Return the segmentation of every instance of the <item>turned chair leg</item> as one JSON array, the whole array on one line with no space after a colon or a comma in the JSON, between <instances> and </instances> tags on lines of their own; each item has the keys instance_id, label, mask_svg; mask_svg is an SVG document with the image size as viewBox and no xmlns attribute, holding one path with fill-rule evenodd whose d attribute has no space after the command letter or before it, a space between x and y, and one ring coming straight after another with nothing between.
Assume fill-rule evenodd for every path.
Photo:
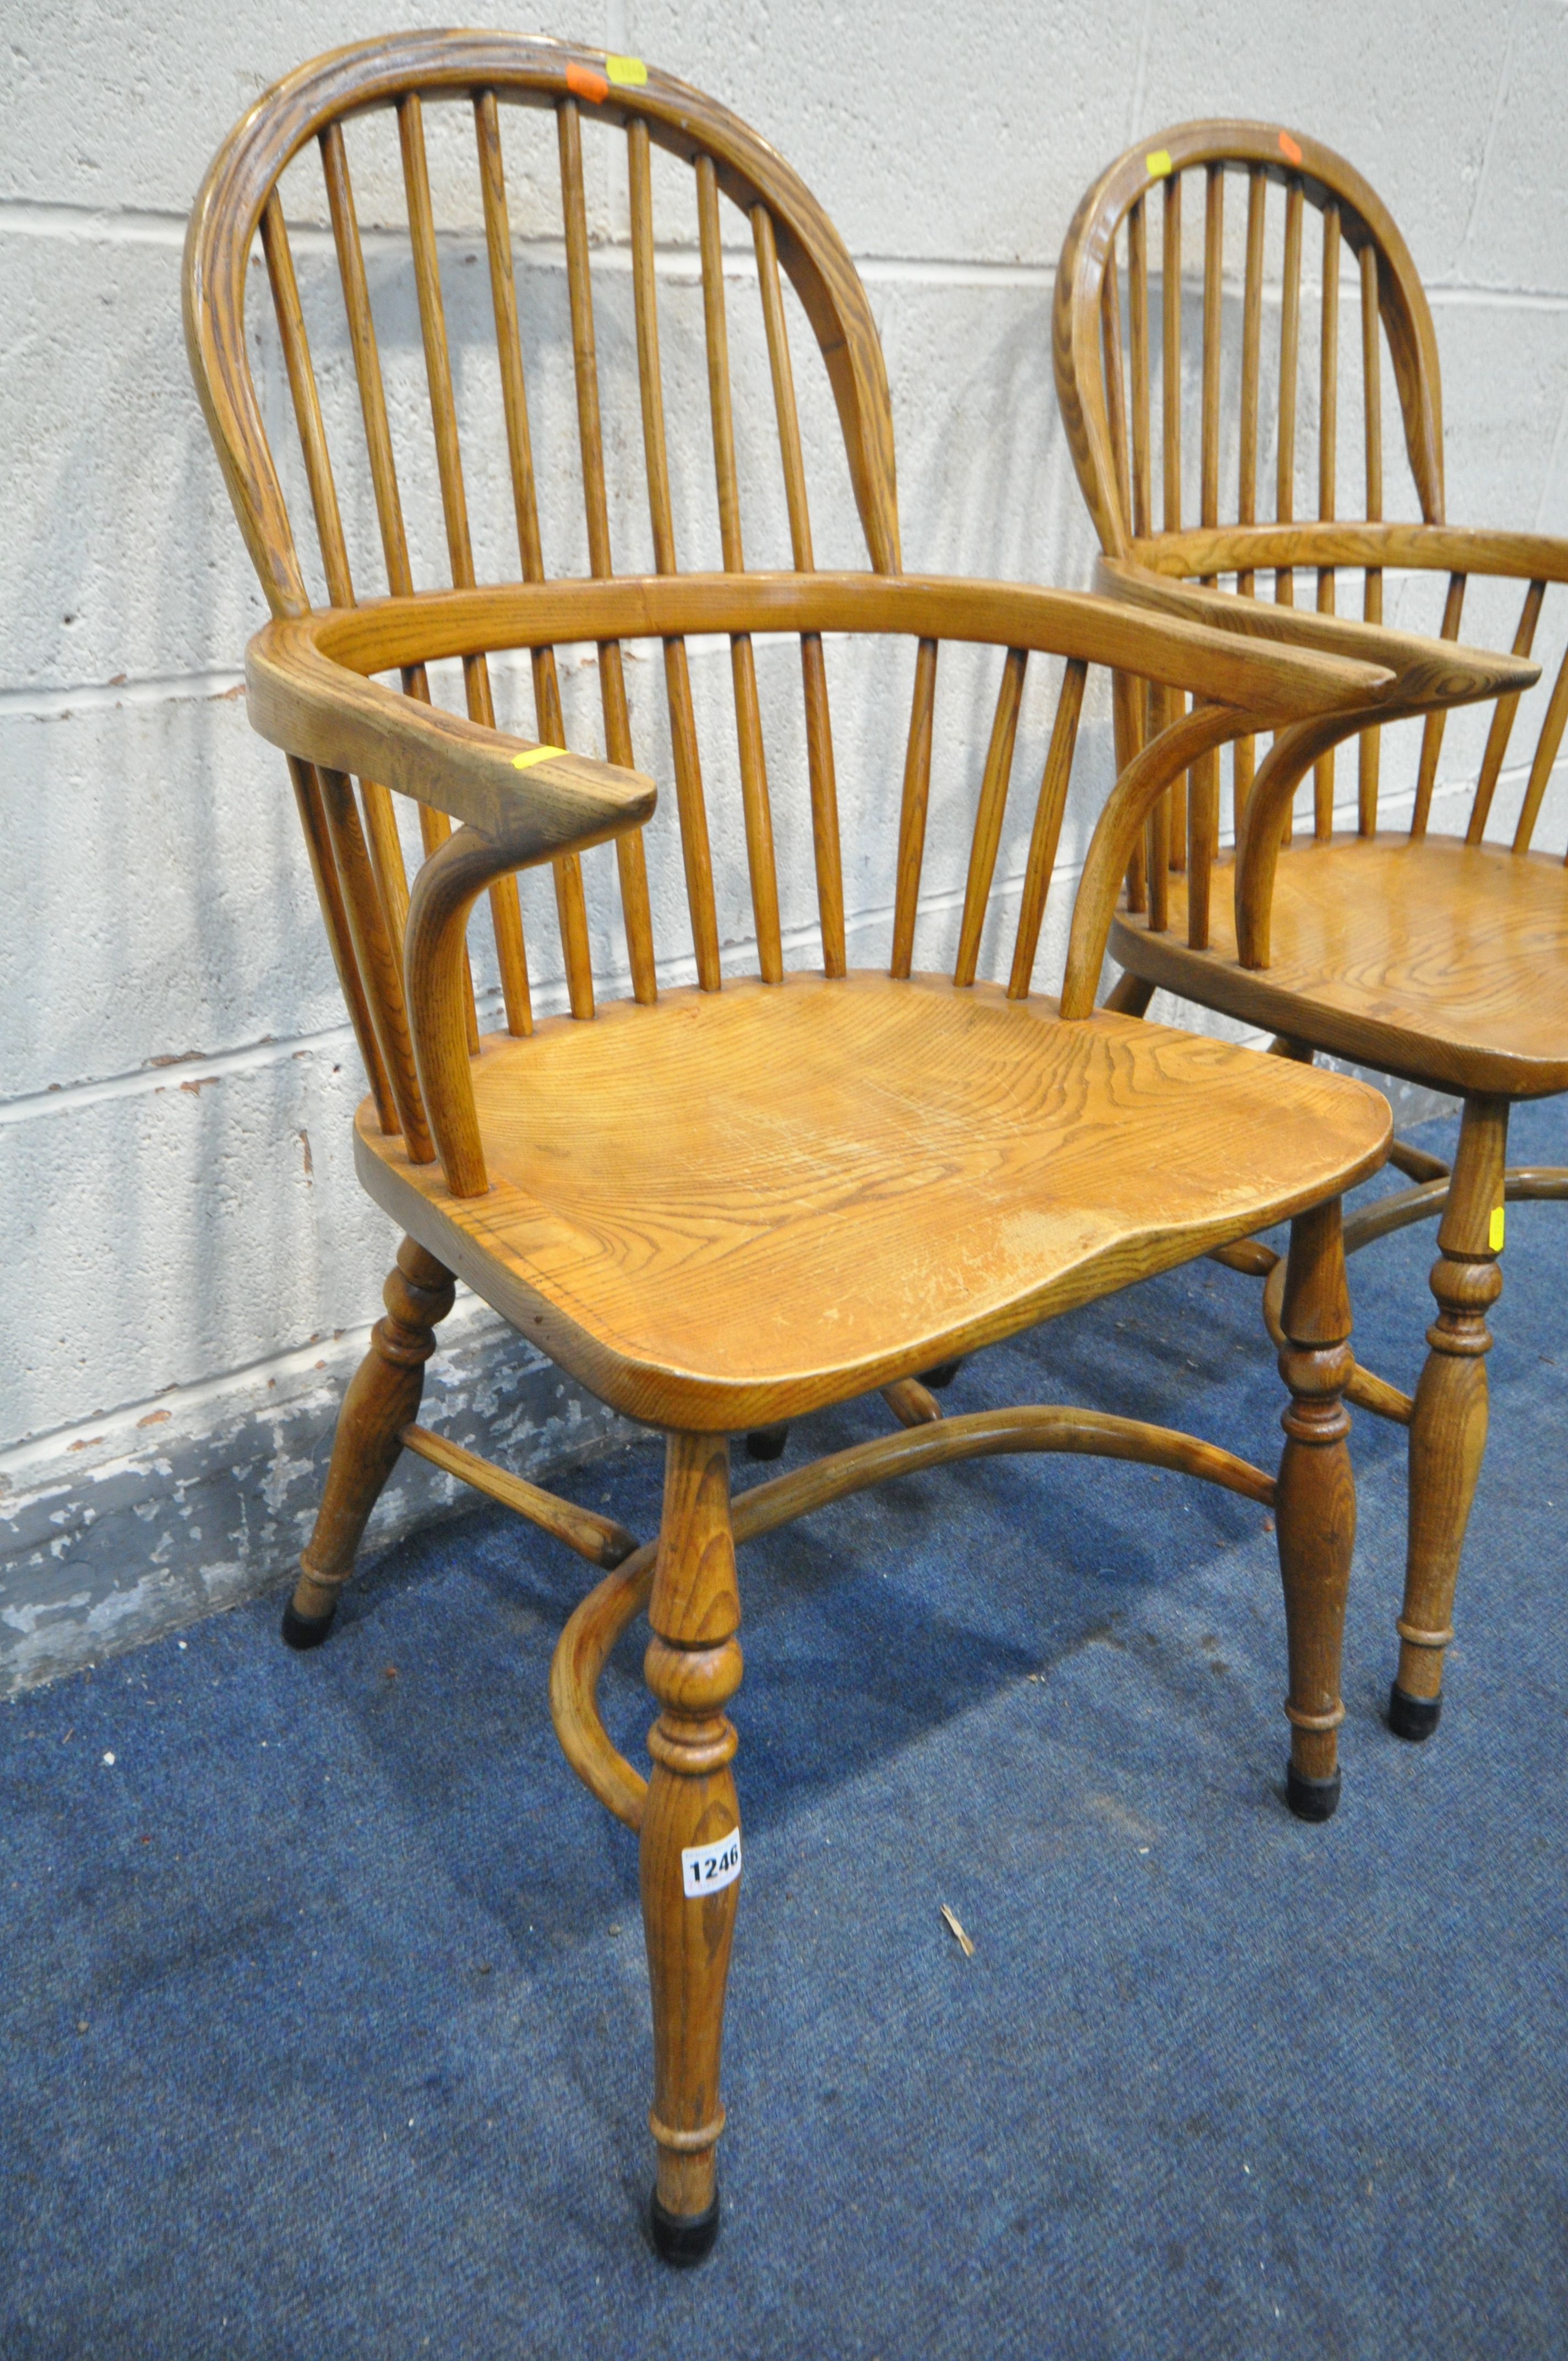
<instances>
[{"instance_id":1,"label":"turned chair leg","mask_svg":"<svg viewBox=\"0 0 1568 2361\"><path fill-rule=\"evenodd\" d=\"M1351 1323L1338 1199L1298 1217L1293 1221L1281 1320L1286 1337L1278 1365L1292 1399L1281 1420L1287 1438L1278 1476L1277 1529L1287 1617L1289 1684L1285 1711L1292 1728L1286 1799L1299 1817L1318 1822L1331 1817L1340 1798L1336 1733L1344 1715L1339 1688L1343 1634L1355 1529L1355 1493L1347 1442L1351 1421L1341 1397L1355 1366L1349 1344Z\"/></svg>"},{"instance_id":2,"label":"turned chair leg","mask_svg":"<svg viewBox=\"0 0 1568 2361\"><path fill-rule=\"evenodd\" d=\"M400 1452L400 1431L415 1419L422 1390L424 1365L434 1349L434 1326L452 1308L455 1291L451 1274L414 1239L405 1237L382 1292L387 1316L375 1325L369 1350L348 1387L340 1413L324 1491L311 1540L301 1557L302 1575L283 1618L282 1635L291 1647L302 1650L320 1645L331 1630L342 1586L350 1575L367 1521Z\"/></svg>"},{"instance_id":3,"label":"turned chair leg","mask_svg":"<svg viewBox=\"0 0 1568 2361\"><path fill-rule=\"evenodd\" d=\"M1492 1341L1485 1314L1500 1295L1508 1102L1476 1096L1466 1099L1448 1200L1438 1235L1440 1256L1429 1278L1439 1315L1426 1335L1431 1349L1416 1390L1409 1431L1409 1495L1406 1578L1402 1610L1396 1626L1400 1641L1398 1672L1390 1692L1388 1720L1395 1734L1416 1742L1431 1736L1440 1718L1443 1651L1451 1639L1454 1594L1465 1532L1485 1449L1488 1420L1488 1389L1485 1360Z\"/></svg>"},{"instance_id":4,"label":"turned chair leg","mask_svg":"<svg viewBox=\"0 0 1568 2361\"><path fill-rule=\"evenodd\" d=\"M739 1887L740 1844L737 1795L729 1765L739 1741L723 1708L740 1683L740 1612L730 1518L728 1442L719 1436L674 1433L668 1437L663 1514L649 1619L653 1632L645 1657L645 1677L662 1709L647 1741L653 1763L641 1832L641 1890L654 2020L654 2096L649 2122L659 2151L651 2223L655 2248L672 2265L695 2265L711 2250L719 2226L715 2147L726 2119L718 2090L724 2002Z\"/></svg>"}]
</instances>

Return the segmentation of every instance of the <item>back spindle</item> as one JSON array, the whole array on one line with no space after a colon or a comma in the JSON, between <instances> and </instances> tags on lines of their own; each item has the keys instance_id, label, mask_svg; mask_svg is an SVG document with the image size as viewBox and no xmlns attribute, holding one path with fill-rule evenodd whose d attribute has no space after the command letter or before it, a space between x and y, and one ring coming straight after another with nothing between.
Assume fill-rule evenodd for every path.
<instances>
[{"instance_id":1,"label":"back spindle","mask_svg":"<svg viewBox=\"0 0 1568 2361\"><path fill-rule=\"evenodd\" d=\"M422 103L416 92L398 101L397 114L411 251L451 577L455 588L472 587L475 577L426 157ZM532 1030L532 1011L521 912L515 878L509 876L493 884L488 896L509 1029L518 1035ZM586 919L577 928L568 926L569 894L563 902L563 934L574 1014L586 1013L592 1014L591 976L587 976ZM494 708L488 664L479 654L463 659L466 701L469 718L484 727L494 728ZM581 909L580 875L576 897Z\"/></svg>"},{"instance_id":2,"label":"back spindle","mask_svg":"<svg viewBox=\"0 0 1568 2361\"><path fill-rule=\"evenodd\" d=\"M822 641L820 633L802 633L801 647L814 850L825 973L842 977L847 968L840 851L833 750ZM797 573L814 570L803 458L773 222L765 205L758 203L751 208L753 236L784 472L794 564Z\"/></svg>"},{"instance_id":3,"label":"back spindle","mask_svg":"<svg viewBox=\"0 0 1568 2361\"><path fill-rule=\"evenodd\" d=\"M1124 519L1131 512L1130 475L1121 329L1121 311L1115 242L1112 238L1102 285L1101 315L1102 369L1106 398L1106 412L1120 502Z\"/></svg>"},{"instance_id":4,"label":"back spindle","mask_svg":"<svg viewBox=\"0 0 1568 2361\"><path fill-rule=\"evenodd\" d=\"M1115 239L1112 236L1102 284L1101 313L1102 370L1106 391L1106 410L1122 515L1126 521L1132 517L1132 460L1130 456L1125 368L1123 351L1120 290ZM1114 674L1112 687L1115 756L1118 775L1140 749L1141 703L1130 675ZM1125 879L1128 911L1140 912L1145 906L1144 847L1138 842Z\"/></svg>"},{"instance_id":5,"label":"back spindle","mask_svg":"<svg viewBox=\"0 0 1568 2361\"><path fill-rule=\"evenodd\" d=\"M513 508L522 579L532 582L545 579L538 515L537 492L519 325L515 280L498 104L493 91L477 94L474 108L490 288L513 497ZM630 972L635 1000L647 1005L657 996L642 833L635 829L615 840ZM545 645L530 651L538 737L545 743L565 744L554 649ZM631 764L630 732L621 697L618 729L609 725L614 691L601 672L606 707L606 740L610 760Z\"/></svg>"},{"instance_id":6,"label":"back spindle","mask_svg":"<svg viewBox=\"0 0 1568 2361\"><path fill-rule=\"evenodd\" d=\"M1473 845L1481 843L1519 702L1518 693L1498 699L1489 730L1465 840ZM1517 656L1530 656L1546 588L1544 580L1533 580L1529 585L1511 651Z\"/></svg>"},{"instance_id":7,"label":"back spindle","mask_svg":"<svg viewBox=\"0 0 1568 2361\"><path fill-rule=\"evenodd\" d=\"M1133 532L1135 538L1146 538L1152 530L1150 357L1149 353L1148 290L1146 201L1141 198L1130 208L1127 220L1133 473Z\"/></svg>"},{"instance_id":8,"label":"back spindle","mask_svg":"<svg viewBox=\"0 0 1568 2361\"><path fill-rule=\"evenodd\" d=\"M1565 650L1553 686L1531 767L1513 842L1514 851L1528 851L1568 719L1568 650Z\"/></svg>"},{"instance_id":9,"label":"back spindle","mask_svg":"<svg viewBox=\"0 0 1568 2361\"><path fill-rule=\"evenodd\" d=\"M954 981L959 986L969 986L975 981L981 934L999 848L1010 778L1027 653L1014 648L1007 653L994 715L973 833Z\"/></svg>"},{"instance_id":10,"label":"back spindle","mask_svg":"<svg viewBox=\"0 0 1568 2361\"><path fill-rule=\"evenodd\" d=\"M1009 998L1025 998L1030 991L1047 898L1056 862L1088 667L1082 660L1071 659L1066 665L1043 774L1031 840L1008 991Z\"/></svg>"},{"instance_id":11,"label":"back spindle","mask_svg":"<svg viewBox=\"0 0 1568 2361\"><path fill-rule=\"evenodd\" d=\"M1319 519L1324 522L1334 519L1336 497L1338 360L1338 301L1341 233L1339 206L1331 203L1322 209L1322 271L1320 373L1319 458ZM1314 766L1314 829L1320 842L1332 837L1334 785L1334 754L1332 749ZM1335 578L1333 567L1318 568L1317 606L1319 612L1332 614L1335 608Z\"/></svg>"},{"instance_id":12,"label":"back spindle","mask_svg":"<svg viewBox=\"0 0 1568 2361\"><path fill-rule=\"evenodd\" d=\"M628 127L633 285L644 452L656 569L665 576L677 571L670 496L657 318L649 135L645 124L634 120ZM676 636L663 641L665 683L686 887L701 987L711 992L720 987L719 950L710 849L685 639Z\"/></svg>"},{"instance_id":13,"label":"back spindle","mask_svg":"<svg viewBox=\"0 0 1568 2361\"><path fill-rule=\"evenodd\" d=\"M345 141L339 123L324 127L319 144L388 584L391 596L411 596L413 582L385 398L385 391ZM393 941L402 943L410 895L400 840L389 793L379 785L366 780L361 785L369 849ZM448 816L421 803L419 814L423 849L428 856L451 832ZM428 705L431 697L426 668L421 664L402 668L403 692ZM477 1018L470 974L466 984L466 1024L471 1049L478 1048Z\"/></svg>"},{"instance_id":14,"label":"back spindle","mask_svg":"<svg viewBox=\"0 0 1568 2361\"><path fill-rule=\"evenodd\" d=\"M1426 835L1447 710L1440 707L1429 713L1424 725L1410 835L1420 839ZM1467 577L1456 572L1450 577L1440 636L1450 642L1458 639Z\"/></svg>"},{"instance_id":15,"label":"back spindle","mask_svg":"<svg viewBox=\"0 0 1568 2361\"><path fill-rule=\"evenodd\" d=\"M918 644L901 807L896 877L894 939L890 972L894 978L908 978L911 971L928 803L938 642L923 638Z\"/></svg>"},{"instance_id":16,"label":"back spindle","mask_svg":"<svg viewBox=\"0 0 1568 2361\"><path fill-rule=\"evenodd\" d=\"M1381 344L1377 258L1374 244L1368 237L1360 254L1362 344L1365 464L1365 513L1369 522L1382 520ZM1376 725L1361 733L1358 752L1358 831L1365 837L1376 830L1380 760L1381 730ZM1379 625L1383 619L1383 575L1381 567L1368 567L1365 572L1363 616L1366 622Z\"/></svg>"},{"instance_id":17,"label":"back spindle","mask_svg":"<svg viewBox=\"0 0 1568 2361\"><path fill-rule=\"evenodd\" d=\"M1256 478L1266 193L1267 179L1261 166L1249 170L1240 405L1238 522L1245 526L1256 522ZM1233 750L1233 828L1238 841L1255 770L1255 741L1250 736L1236 741ZM1255 596L1255 577L1248 570L1237 576L1237 595Z\"/></svg>"},{"instance_id":18,"label":"back spindle","mask_svg":"<svg viewBox=\"0 0 1568 2361\"><path fill-rule=\"evenodd\" d=\"M717 172L711 157L701 155L695 169L704 303L705 335L722 559L726 572L742 573L744 561L736 462ZM784 972L773 835L751 634L737 632L729 641L749 876L762 976L769 984L781 982Z\"/></svg>"}]
</instances>

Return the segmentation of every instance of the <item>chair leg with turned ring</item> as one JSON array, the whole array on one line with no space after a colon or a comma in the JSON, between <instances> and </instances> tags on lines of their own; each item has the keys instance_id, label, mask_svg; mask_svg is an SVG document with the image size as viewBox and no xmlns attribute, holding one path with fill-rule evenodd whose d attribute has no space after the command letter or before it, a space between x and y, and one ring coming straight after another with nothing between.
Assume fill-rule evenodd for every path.
<instances>
[{"instance_id":1,"label":"chair leg with turned ring","mask_svg":"<svg viewBox=\"0 0 1568 2361\"><path fill-rule=\"evenodd\" d=\"M367 1520L400 1454L402 1431L414 1420L422 1392L424 1367L435 1347L434 1327L451 1310L455 1293L452 1274L412 1238L405 1237L382 1292L387 1314L373 1329L371 1346L347 1389L340 1413L323 1496L310 1543L301 1556L301 1576L282 1619L282 1637L292 1649L304 1652L323 1644L332 1630L343 1585L350 1576Z\"/></svg>"},{"instance_id":2,"label":"chair leg with turned ring","mask_svg":"<svg viewBox=\"0 0 1568 2361\"><path fill-rule=\"evenodd\" d=\"M1417 1388L1409 1431L1409 1515L1405 1593L1397 1628L1400 1642L1398 1671L1389 1693L1388 1721L1396 1735L1417 1743L1429 1738L1439 1724L1443 1653L1452 1638L1453 1604L1463 1547L1486 1445L1488 1420L1488 1389L1485 1357L1492 1344L1486 1314L1500 1295L1508 1102L1471 1097L1465 1104L1460 1140L1430 1283L1438 1306L1438 1318L1427 1333L1430 1352Z\"/></svg>"},{"instance_id":3,"label":"chair leg with turned ring","mask_svg":"<svg viewBox=\"0 0 1568 2361\"><path fill-rule=\"evenodd\" d=\"M1282 1318L1287 1339L1278 1362L1292 1400L1281 1421L1287 1436L1278 1478L1276 1529L1286 1604L1289 1683L1286 1711L1292 1729L1286 1799L1299 1818L1321 1822L1332 1816L1341 1795L1336 1736L1344 1714L1340 1692L1343 1635L1355 1530L1355 1496L1348 1444L1351 1421L1342 1397L1354 1367L1340 1208L1337 1200L1297 1219L1292 1227Z\"/></svg>"},{"instance_id":4,"label":"chair leg with turned ring","mask_svg":"<svg viewBox=\"0 0 1568 2361\"><path fill-rule=\"evenodd\" d=\"M652 1633L645 1656L645 1679L662 1708L647 1741L653 1763L641 1828L640 1875L654 2029L654 2095L650 2122L659 2153L650 2225L660 2257L675 2266L696 2265L711 2250L720 2225L715 2148L725 2120L718 2084L725 1993L741 1871L738 1799L730 1765L738 1741L724 1708L740 1683L740 1612L729 1500L728 1443L721 1437L676 1433L668 1437L663 1507L649 1617Z\"/></svg>"}]
</instances>

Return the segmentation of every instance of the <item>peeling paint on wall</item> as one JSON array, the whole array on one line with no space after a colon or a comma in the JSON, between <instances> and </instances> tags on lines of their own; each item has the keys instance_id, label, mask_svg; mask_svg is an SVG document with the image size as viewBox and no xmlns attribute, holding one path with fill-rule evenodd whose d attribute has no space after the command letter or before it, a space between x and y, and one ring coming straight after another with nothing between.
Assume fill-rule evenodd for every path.
<instances>
[{"instance_id":1,"label":"peeling paint on wall","mask_svg":"<svg viewBox=\"0 0 1568 2361\"><path fill-rule=\"evenodd\" d=\"M320 1499L342 1391L368 1343L367 1329L214 1388L204 1386L154 1411L94 1423L92 1431L0 1455L0 1696L114 1654L248 1598L289 1585ZM637 1433L512 1334L486 1307L468 1298L455 1311L428 1367L421 1422L525 1476L559 1479L563 1472ZM405 1455L373 1513L365 1545L367 1554L478 1497L423 1461Z\"/></svg>"}]
</instances>

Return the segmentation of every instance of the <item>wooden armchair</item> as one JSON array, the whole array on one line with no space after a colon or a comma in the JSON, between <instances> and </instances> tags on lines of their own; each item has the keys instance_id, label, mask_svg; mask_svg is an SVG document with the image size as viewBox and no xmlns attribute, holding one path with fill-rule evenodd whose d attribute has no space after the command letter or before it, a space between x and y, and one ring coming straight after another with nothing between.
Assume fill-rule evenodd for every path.
<instances>
[{"instance_id":1,"label":"wooden armchair","mask_svg":"<svg viewBox=\"0 0 1568 2361\"><path fill-rule=\"evenodd\" d=\"M1086 1451L1183 1471L1275 1507L1287 1609L1292 1806L1321 1819L1338 1795L1339 1646L1354 1520L1342 1391L1353 1373L1338 1198L1385 1156L1387 1107L1361 1084L1093 1009L1107 928L1133 841L1174 772L1242 732L1372 704L1394 685L1387 667L1270 648L1095 598L901 574L888 392L865 291L828 221L779 157L721 106L637 61L519 36L429 32L351 48L303 68L264 97L219 151L191 224L186 293L192 363L239 519L274 615L247 654L251 719L286 752L334 950L370 1083L355 1143L363 1184L405 1234L371 1350L346 1395L323 1504L284 1629L298 1648L324 1639L373 1502L401 1449L433 1459L609 1571L568 1620L555 1658L552 1710L565 1755L596 1796L639 1832L654 2023L655 2240L671 2261L696 2260L716 2235L719 2030L741 1855L728 1704L742 1678L734 1543L897 1473L1004 1451ZM1117 1416L1045 1404L944 1418L919 1372L1288 1216L1293 1235L1281 1308L1287 1444L1277 1478L1205 1442ZM662 1528L645 1542L419 1426L422 1374L457 1274L603 1400L667 1435ZM451 587L417 590L347 148L373 110L393 111ZM475 138L496 374L521 579L477 588L456 397L480 372L455 366L447 308L466 249L437 247L424 125L439 105ZM825 640L847 634L861 652L901 642L914 679L906 752L875 754L897 810L894 909L883 964L851 969ZM916 972L940 647L994 646L1002 680L979 783L953 973ZM1031 986L1091 668L1110 667L1201 700L1126 763L1102 811L1078 900L1061 1005ZM556 143L576 453L535 470L503 148L542 122ZM614 274L590 272L584 129L627 162L630 306L652 571L613 571L609 465L595 337ZM347 342L338 380L356 400L389 596L357 604L340 483L279 181L316 148L323 166ZM679 571L658 313L674 301L653 239L654 151L686 168L698 232L688 265L720 544L716 571ZM731 366L730 283L753 279L761 298L759 384L771 384L789 547L783 570L746 571ZM870 569L817 572L784 285L790 282L824 361ZM977 981L1028 667L1056 683L1007 987ZM692 961L696 983L672 987L655 950L652 781L633 767L631 658L641 642L661 659L685 903L663 961ZM729 1440L880 1387L895 1430L730 1499ZM244 295L258 229L276 319L326 603L313 600L253 374ZM615 1751L594 1700L610 1646L645 1607L655 1719L646 1779ZM533 1022L515 873L549 864L571 1013ZM725 750L701 729L689 643L717 642L730 684L740 829L710 792ZM804 700L804 761L767 760L758 687L784 634ZM581 479L590 574L566 579L544 565L540 505L567 467ZM591 847L612 842L629 984L606 996L592 950ZM465 942L472 906L488 892L507 1029L480 1035ZM564 662L586 650L598 675L607 761L565 751ZM719 901L724 833L744 840L751 941L726 956ZM496 727L506 651L527 651L537 735ZM417 806L426 856L410 890L394 795ZM433 701L443 664L460 665L466 713ZM805 898L777 854L810 844ZM724 208L750 251L723 246Z\"/></svg>"},{"instance_id":2,"label":"wooden armchair","mask_svg":"<svg viewBox=\"0 0 1568 2361\"><path fill-rule=\"evenodd\" d=\"M1568 583L1568 540L1453 528L1444 522L1441 391L1431 313L1403 237L1372 189L1347 162L1310 137L1262 124L1210 121L1163 131L1112 165L1082 199L1065 242L1057 283L1053 349L1058 398L1080 482L1101 538L1100 586L1139 605L1277 641L1376 657L1400 677L1384 709L1423 723L1389 829L1381 730L1340 714L1283 732L1261 766L1245 738L1232 748L1234 860L1221 860L1219 758L1210 755L1165 799L1132 863L1110 948L1125 971L1112 1005L1142 1012L1157 985L1270 1030L1289 1058L1326 1051L1464 1098L1455 1167L1398 1140L1390 1154L1415 1185L1356 1215L1345 1231L1349 1251L1415 1221L1441 1216L1429 1355L1414 1399L1363 1372L1352 1398L1409 1428L1410 1492L1406 1579L1388 1719L1402 1738L1425 1740L1437 1725L1458 1567L1487 1428L1486 1312L1500 1293L1505 1200L1568 1196L1568 1170L1505 1167L1509 1104L1568 1088L1568 884L1561 858L1530 849L1568 718L1568 653L1541 698L1528 766L1507 767L1520 697L1541 676L1530 658L1549 588ZM1441 831L1439 764L1450 708L1488 699L1496 705L1464 808ZM1457 645L1469 583L1525 586L1508 655ZM1441 643L1384 628L1385 581L1426 576L1442 588ZM1392 372L1418 522L1385 522L1384 382ZM1127 683L1117 704L1124 760L1169 709L1158 691L1148 712ZM1241 313L1227 330L1226 193L1245 194L1245 247L1234 258ZM1358 735L1354 819L1335 823L1334 746ZM1308 207L1321 223L1319 305L1302 323L1303 225ZM1336 481L1341 422L1348 418L1363 444L1359 487L1347 495ZM1316 457L1315 518L1295 516L1299 445ZM1339 575L1362 574L1361 622L1335 620ZM1201 207L1201 256L1184 270L1183 191ZM1201 367L1183 376L1184 292L1200 326ZM1159 189L1160 281L1157 324L1149 297L1155 187ZM1291 806L1311 771L1311 834L1293 841ZM1341 274L1359 289L1359 331L1341 337ZM1266 362L1277 357L1272 419L1261 403ZM1312 581L1313 607L1295 606L1296 570ZM1265 1312L1277 1327L1277 1281L1269 1279ZM1568 627L1568 599L1553 598L1559 631Z\"/></svg>"}]
</instances>

